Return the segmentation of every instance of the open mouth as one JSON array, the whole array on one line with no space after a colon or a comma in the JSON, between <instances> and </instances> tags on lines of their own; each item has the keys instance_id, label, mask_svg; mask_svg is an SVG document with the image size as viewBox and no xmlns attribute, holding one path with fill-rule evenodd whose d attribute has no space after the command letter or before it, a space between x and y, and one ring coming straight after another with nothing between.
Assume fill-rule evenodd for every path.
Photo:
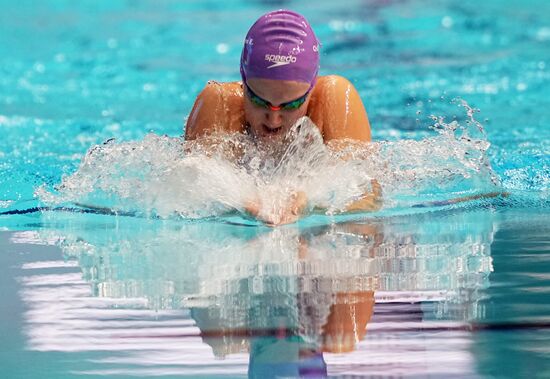
<instances>
[{"instance_id":1,"label":"open mouth","mask_svg":"<svg viewBox=\"0 0 550 379\"><path fill-rule=\"evenodd\" d=\"M266 134L277 134L284 129L282 128L284 127L280 126L275 128L271 128L264 124L263 123L264 132L265 130Z\"/></svg>"}]
</instances>

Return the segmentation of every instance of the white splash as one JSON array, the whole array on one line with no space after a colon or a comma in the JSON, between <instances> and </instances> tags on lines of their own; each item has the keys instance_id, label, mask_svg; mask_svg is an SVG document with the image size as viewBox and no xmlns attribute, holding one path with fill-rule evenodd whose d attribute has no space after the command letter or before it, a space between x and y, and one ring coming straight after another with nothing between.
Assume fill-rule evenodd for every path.
<instances>
[{"instance_id":1,"label":"white splash","mask_svg":"<svg viewBox=\"0 0 550 379\"><path fill-rule=\"evenodd\" d=\"M177 216L191 218L214 216L233 211L244 212L245 205L251 201L259 201L264 213L275 213L298 192L306 193L309 209L320 208L328 214L342 212L350 204L372 190L371 186L373 178L382 186L384 207L406 207L427 199L432 200L494 189L499 184L488 162L486 151L489 145L483 134L477 138L471 137L471 128L454 121L446 125L443 119L434 117L436 135L419 141L409 140L390 142L359 143L351 141L338 141L325 144L319 130L307 117L298 121L289 134L280 142L257 143L247 136L240 134L214 136L200 143L150 133L141 141L117 143L113 140L90 148L76 173L64 178L53 194L42 188L36 191L41 200L50 204L74 203L136 211L149 215L164 217ZM471 124L483 129L473 118L473 110L465 104Z\"/></svg>"}]
</instances>

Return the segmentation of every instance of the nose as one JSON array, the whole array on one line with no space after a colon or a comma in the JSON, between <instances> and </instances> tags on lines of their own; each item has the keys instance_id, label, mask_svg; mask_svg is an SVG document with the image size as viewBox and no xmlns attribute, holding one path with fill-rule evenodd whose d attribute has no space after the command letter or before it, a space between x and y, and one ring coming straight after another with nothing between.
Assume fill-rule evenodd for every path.
<instances>
[{"instance_id":1,"label":"nose","mask_svg":"<svg viewBox=\"0 0 550 379\"><path fill-rule=\"evenodd\" d=\"M266 116L266 125L269 127L274 129L280 127L283 123L283 119L280 111L278 110L267 110L265 114Z\"/></svg>"}]
</instances>

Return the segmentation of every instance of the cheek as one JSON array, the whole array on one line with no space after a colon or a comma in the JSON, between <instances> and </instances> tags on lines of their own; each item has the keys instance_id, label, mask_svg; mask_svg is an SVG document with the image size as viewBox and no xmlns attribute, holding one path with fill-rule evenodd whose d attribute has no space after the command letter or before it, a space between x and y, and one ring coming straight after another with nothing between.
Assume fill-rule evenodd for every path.
<instances>
[{"instance_id":1,"label":"cheek","mask_svg":"<svg viewBox=\"0 0 550 379\"><path fill-rule=\"evenodd\" d=\"M304 106L294 111L286 112L283 117L284 117L285 123L288 127L292 126L298 119L306 115L307 113L307 108L308 107Z\"/></svg>"},{"instance_id":2,"label":"cheek","mask_svg":"<svg viewBox=\"0 0 550 379\"><path fill-rule=\"evenodd\" d=\"M255 128L259 126L261 126L262 121L264 117L264 113L262 110L246 101L245 100L244 109L246 122L252 127Z\"/></svg>"},{"instance_id":3,"label":"cheek","mask_svg":"<svg viewBox=\"0 0 550 379\"><path fill-rule=\"evenodd\" d=\"M296 110L296 116L295 114L296 119L297 119L306 115L307 113L307 104L306 104L300 108L301 109Z\"/></svg>"}]
</instances>

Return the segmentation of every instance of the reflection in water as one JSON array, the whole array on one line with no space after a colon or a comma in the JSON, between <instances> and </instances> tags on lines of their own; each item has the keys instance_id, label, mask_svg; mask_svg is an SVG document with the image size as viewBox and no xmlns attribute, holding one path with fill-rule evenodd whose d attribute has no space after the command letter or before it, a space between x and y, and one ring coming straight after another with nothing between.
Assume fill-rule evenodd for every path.
<instances>
[{"instance_id":1,"label":"reflection in water","mask_svg":"<svg viewBox=\"0 0 550 379\"><path fill-rule=\"evenodd\" d=\"M69 267L76 261L84 276L71 273L75 286L72 293L65 291L71 283L59 277L31 276L22 279L26 287L22 294L27 303L37 303L26 315L30 348L38 350L72 351L103 350L133 354L125 357L119 355L97 360L107 367L86 373L189 374L205 373L206 366L196 367L201 362L211 361L220 370L209 372L229 374L223 362L244 363L249 354L248 373L250 377L289 376L322 376L345 373L398 374L402 372L422 374L442 373L424 362L445 364L446 373L464 373L474 369L463 323L482 316L479 309L480 291L488 286L488 278L492 268L490 249L494 228L491 213L480 212L400 217L385 220L315 226L292 226L274 229L213 223L186 224L131 221L113 228L98 224L92 227L64 222L65 229L41 233L42 240L54 241L63 251ZM192 342L195 356L181 367L182 355L174 352ZM389 358L409 351L412 360L388 368ZM441 347L453 345L453 357L443 354ZM71 297L70 306L58 308L66 297ZM230 365L236 374L244 374L238 366ZM88 282L92 285L93 298L88 295ZM198 337L207 345L197 348ZM120 368L120 364L139 368ZM203 349L209 347L213 355Z\"/></svg>"}]
</instances>

